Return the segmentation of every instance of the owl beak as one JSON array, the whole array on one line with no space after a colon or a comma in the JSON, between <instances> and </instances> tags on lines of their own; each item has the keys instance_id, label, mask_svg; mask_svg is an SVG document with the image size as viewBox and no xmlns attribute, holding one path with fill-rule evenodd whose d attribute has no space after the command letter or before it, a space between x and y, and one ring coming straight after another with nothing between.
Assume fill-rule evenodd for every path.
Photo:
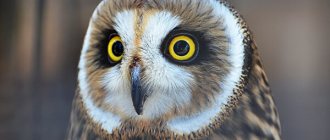
<instances>
[{"instance_id":1,"label":"owl beak","mask_svg":"<svg viewBox=\"0 0 330 140\"><path fill-rule=\"evenodd\" d=\"M140 70L140 66L138 65L136 65L131 68L131 76L132 90L131 95L133 103L134 108L138 115L140 115L142 112L143 108L143 104L145 100L145 94L141 86Z\"/></svg>"}]
</instances>

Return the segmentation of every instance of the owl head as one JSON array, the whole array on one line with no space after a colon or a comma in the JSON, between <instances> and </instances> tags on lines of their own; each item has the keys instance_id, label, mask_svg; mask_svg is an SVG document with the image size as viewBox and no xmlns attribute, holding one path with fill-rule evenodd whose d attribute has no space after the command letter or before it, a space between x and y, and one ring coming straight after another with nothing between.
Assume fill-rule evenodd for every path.
<instances>
[{"instance_id":1,"label":"owl head","mask_svg":"<svg viewBox=\"0 0 330 140\"><path fill-rule=\"evenodd\" d=\"M91 122L104 131L111 132L130 127L134 131L149 129L167 131L175 134L182 135L204 130L208 126L218 124L231 108L235 107L235 101L244 83L247 59L246 43L249 42L248 33L239 16L225 3L215 0L103 0L96 9L91 19L85 39L79 65L79 84L80 94L84 107Z\"/></svg>"}]
</instances>

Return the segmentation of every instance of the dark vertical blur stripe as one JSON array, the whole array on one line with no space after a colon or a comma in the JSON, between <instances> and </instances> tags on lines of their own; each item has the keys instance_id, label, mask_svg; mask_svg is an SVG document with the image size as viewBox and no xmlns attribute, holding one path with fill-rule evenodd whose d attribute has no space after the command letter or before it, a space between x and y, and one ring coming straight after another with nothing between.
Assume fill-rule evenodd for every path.
<instances>
[{"instance_id":1,"label":"dark vertical blur stripe","mask_svg":"<svg viewBox=\"0 0 330 140\"><path fill-rule=\"evenodd\" d=\"M9 100L13 98L18 94L12 93L14 89L9 87L13 84L13 78L10 74L10 70L14 67L8 64L12 61L14 48L12 47L13 43L13 37L16 32L17 34L17 13L18 13L16 5L17 5L17 0L4 1L2 0L0 2L0 139L10 139L17 138L12 134L6 134L9 132L5 129L12 125L11 121L15 114L14 107L12 107L16 105Z\"/></svg>"},{"instance_id":2,"label":"dark vertical blur stripe","mask_svg":"<svg viewBox=\"0 0 330 140\"><path fill-rule=\"evenodd\" d=\"M13 48L8 46L12 46L12 37L15 32L16 32L17 22L17 13L16 6L17 0L4 1L2 0L0 2L0 28L0 78L4 78L5 76L5 71L8 70L8 66L5 65L5 63L10 61L7 59L11 58L9 57L12 52Z\"/></svg>"},{"instance_id":3,"label":"dark vertical blur stripe","mask_svg":"<svg viewBox=\"0 0 330 140\"><path fill-rule=\"evenodd\" d=\"M47 0L36 0L36 4L35 13L36 13L35 20L35 25L34 30L35 28L35 33L33 49L32 66L33 64L32 71L32 78L31 83L32 81L32 86L30 94L30 99L32 106L32 118L34 126L35 126L33 130L33 139L41 139L41 137L39 133L40 132L42 128L40 127L41 125L41 97L40 99L42 93L40 91L40 87L42 82L41 75L41 71L42 65L41 67L42 61L41 56L42 48L43 34L42 30L43 24L43 17L45 12L44 9L46 1Z\"/></svg>"}]
</instances>

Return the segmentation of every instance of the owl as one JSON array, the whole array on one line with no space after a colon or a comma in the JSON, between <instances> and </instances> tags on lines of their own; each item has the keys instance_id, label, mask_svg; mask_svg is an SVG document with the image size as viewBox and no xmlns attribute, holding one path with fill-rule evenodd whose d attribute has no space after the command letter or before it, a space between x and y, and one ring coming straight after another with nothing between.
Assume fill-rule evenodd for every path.
<instances>
[{"instance_id":1,"label":"owl","mask_svg":"<svg viewBox=\"0 0 330 140\"><path fill-rule=\"evenodd\" d=\"M97 7L91 18L84 42L79 63L78 87L74 98L68 132L67 139L223 139L280 139L280 125L278 115L254 40L246 24L238 13L226 1L212 0L103 0Z\"/></svg>"}]
</instances>

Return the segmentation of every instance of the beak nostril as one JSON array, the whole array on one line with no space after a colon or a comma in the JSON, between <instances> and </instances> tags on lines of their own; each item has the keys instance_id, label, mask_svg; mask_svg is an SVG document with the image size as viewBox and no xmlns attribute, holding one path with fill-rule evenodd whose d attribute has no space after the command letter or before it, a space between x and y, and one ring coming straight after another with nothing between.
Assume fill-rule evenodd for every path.
<instances>
[{"instance_id":1,"label":"beak nostril","mask_svg":"<svg viewBox=\"0 0 330 140\"><path fill-rule=\"evenodd\" d=\"M139 63L140 59L140 58L136 56L134 57L133 58L132 64L128 67L132 68L138 65L137 63Z\"/></svg>"},{"instance_id":2,"label":"beak nostril","mask_svg":"<svg viewBox=\"0 0 330 140\"><path fill-rule=\"evenodd\" d=\"M139 57L135 57L134 56L133 61L136 62L140 61L140 58Z\"/></svg>"}]
</instances>

